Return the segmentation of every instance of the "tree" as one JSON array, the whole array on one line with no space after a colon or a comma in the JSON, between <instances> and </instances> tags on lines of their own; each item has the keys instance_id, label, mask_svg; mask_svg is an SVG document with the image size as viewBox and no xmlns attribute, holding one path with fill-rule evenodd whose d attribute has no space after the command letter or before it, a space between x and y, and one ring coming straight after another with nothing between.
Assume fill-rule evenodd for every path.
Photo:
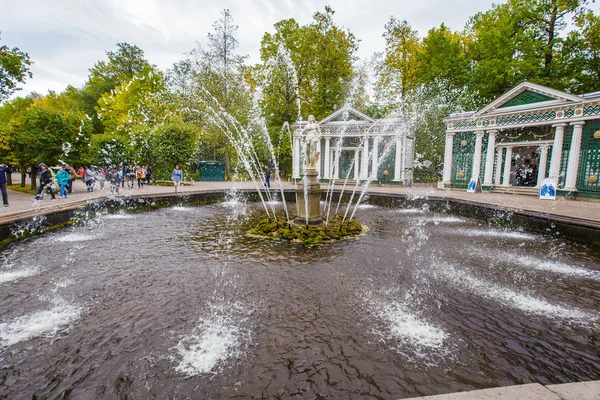
<instances>
[{"instance_id":1,"label":"tree","mask_svg":"<svg viewBox=\"0 0 600 400\"><path fill-rule=\"evenodd\" d=\"M587 11L579 15L576 20L576 24L577 30L573 30L566 39L563 48L562 59L565 65L565 75L570 78L569 85L570 89L576 93L594 92L600 90L600 17L596 16L592 11Z\"/></svg>"},{"instance_id":2,"label":"tree","mask_svg":"<svg viewBox=\"0 0 600 400\"><path fill-rule=\"evenodd\" d=\"M245 81L245 70L244 61L247 57L236 52L239 45L237 38L237 28L228 9L222 11L222 17L213 24L214 32L208 34L208 44L205 50L200 45L192 52L193 60L194 76L197 88L195 95L196 100L201 102L200 107L206 113L219 114L221 108L225 113L234 118L242 125L246 125L248 112L251 107L251 97ZM208 126L205 130L205 137L217 136L208 140L214 143L215 155L217 151L217 145L219 143L225 163L225 178L230 180L231 170L231 158L229 138L223 131L212 126ZM207 107L211 111L206 111Z\"/></svg>"},{"instance_id":3,"label":"tree","mask_svg":"<svg viewBox=\"0 0 600 400\"><path fill-rule=\"evenodd\" d=\"M11 49L7 46L0 46L0 104L16 91L21 90L18 84L24 84L28 78L32 78L32 74L30 70L31 62L28 54L15 47Z\"/></svg>"},{"instance_id":4,"label":"tree","mask_svg":"<svg viewBox=\"0 0 600 400\"><path fill-rule=\"evenodd\" d=\"M407 92L415 88L417 81L419 70L417 61L417 57L421 49L420 40L418 36L418 32L412 29L409 23L405 20L399 21L393 15L385 26L385 31L383 35L386 45L383 62L380 64L378 88L381 90L387 89L388 95L404 97Z\"/></svg>"},{"instance_id":5,"label":"tree","mask_svg":"<svg viewBox=\"0 0 600 400\"><path fill-rule=\"evenodd\" d=\"M150 143L151 142L156 162L156 173L163 176L166 180L170 178L170 172L174 169L175 165L179 165L189 170L193 162L196 151L199 128L191 124L181 123L168 123L157 128L151 135Z\"/></svg>"},{"instance_id":6,"label":"tree","mask_svg":"<svg viewBox=\"0 0 600 400\"><path fill-rule=\"evenodd\" d=\"M86 124L84 115L81 111L71 108L65 96L60 96L51 91L46 97L34 100L30 107L11 120L9 130L8 143L17 164L23 169L30 165L35 172L36 165L43 162L50 166L60 162L67 163L79 163L87 157L89 136L92 130L91 124ZM32 186L36 185L32 175Z\"/></svg>"},{"instance_id":7,"label":"tree","mask_svg":"<svg viewBox=\"0 0 600 400\"><path fill-rule=\"evenodd\" d=\"M103 60L98 62L90 69L90 73L87 81L81 93L81 101L84 105L85 112L93 118L95 131L99 133L104 131L104 127L100 121L96 116L95 106L104 93L109 93L118 86L127 83L137 75L154 69L144 57L144 52L138 46L125 43L117 43L117 51L107 51L108 62Z\"/></svg>"}]
</instances>

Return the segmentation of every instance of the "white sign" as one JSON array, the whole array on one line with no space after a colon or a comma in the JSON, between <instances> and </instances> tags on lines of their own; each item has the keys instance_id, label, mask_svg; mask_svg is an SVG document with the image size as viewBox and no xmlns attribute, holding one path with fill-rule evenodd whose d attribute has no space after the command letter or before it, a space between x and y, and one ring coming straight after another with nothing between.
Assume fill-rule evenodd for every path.
<instances>
[{"instance_id":1,"label":"white sign","mask_svg":"<svg viewBox=\"0 0 600 400\"><path fill-rule=\"evenodd\" d=\"M479 176L474 176L476 177L472 177L470 181L467 189L467 193L481 193L481 185Z\"/></svg>"},{"instance_id":2,"label":"white sign","mask_svg":"<svg viewBox=\"0 0 600 400\"><path fill-rule=\"evenodd\" d=\"M556 184L555 180L550 178L545 178L542 182L539 189L539 199L550 200L555 200L556 196Z\"/></svg>"}]
</instances>

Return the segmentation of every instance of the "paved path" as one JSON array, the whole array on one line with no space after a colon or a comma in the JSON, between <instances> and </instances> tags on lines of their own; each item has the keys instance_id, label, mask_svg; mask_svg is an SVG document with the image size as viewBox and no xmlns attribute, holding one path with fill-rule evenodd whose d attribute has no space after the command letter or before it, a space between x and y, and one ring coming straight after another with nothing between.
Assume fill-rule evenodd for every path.
<instances>
[{"instance_id":1,"label":"paved path","mask_svg":"<svg viewBox=\"0 0 600 400\"><path fill-rule=\"evenodd\" d=\"M369 193L398 194L415 197L446 198L492 205L506 210L532 212L543 216L583 220L591 224L600 226L600 201L568 200L560 197L557 201L541 200L531 196L486 193L470 194L463 191L450 191L438 190L432 186L417 186L413 187L391 186L374 186L369 187ZM87 192L83 183L79 180L74 183L74 193L67 199L58 199L52 202L47 194L43 200L36 202L32 201L34 196L8 190L10 207L0 207L0 224L30 216L51 213L57 210L78 207L85 204L90 200L108 197L109 193L107 184L104 191L97 190L91 193ZM242 189L253 189L257 187L251 182L196 182L192 185L180 188L180 193L199 193L218 190L225 190L235 187ZM132 196L165 195L174 194L174 188L169 186L159 186L153 185L138 189L136 184L135 188L130 190L121 188L120 196ZM294 189L294 183L283 182L284 189ZM272 182L272 188L278 190L279 182ZM13 174L13 181L18 183L19 176ZM352 190L352 186L345 190Z\"/></svg>"},{"instance_id":2,"label":"paved path","mask_svg":"<svg viewBox=\"0 0 600 400\"><path fill-rule=\"evenodd\" d=\"M600 381L590 381L588 382L582 382L543 386L539 384L529 384L463 392L440 395L421 397L417 399L436 400L600 400ZM404 399L405 400L413 400L418 398Z\"/></svg>"}]
</instances>

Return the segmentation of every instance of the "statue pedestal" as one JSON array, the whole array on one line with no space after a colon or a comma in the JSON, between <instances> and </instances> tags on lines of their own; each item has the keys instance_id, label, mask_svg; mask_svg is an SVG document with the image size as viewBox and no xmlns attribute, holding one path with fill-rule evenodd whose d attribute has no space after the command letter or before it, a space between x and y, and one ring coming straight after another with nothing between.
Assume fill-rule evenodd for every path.
<instances>
[{"instance_id":1,"label":"statue pedestal","mask_svg":"<svg viewBox=\"0 0 600 400\"><path fill-rule=\"evenodd\" d=\"M307 168L306 172L307 182L301 180L298 184L296 191L297 217L292 221L296 225L303 226L307 225L305 195L305 185L307 190L308 216L308 225L313 226L320 226L323 222L320 210L320 202L321 192L320 183L317 179L318 174L315 168Z\"/></svg>"}]
</instances>

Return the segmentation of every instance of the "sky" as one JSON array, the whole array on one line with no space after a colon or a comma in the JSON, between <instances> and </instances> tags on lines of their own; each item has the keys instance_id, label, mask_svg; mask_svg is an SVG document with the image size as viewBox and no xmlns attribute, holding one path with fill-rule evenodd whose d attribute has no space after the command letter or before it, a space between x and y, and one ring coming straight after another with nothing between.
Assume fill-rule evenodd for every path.
<instances>
[{"instance_id":1,"label":"sky","mask_svg":"<svg viewBox=\"0 0 600 400\"><path fill-rule=\"evenodd\" d=\"M105 53L116 49L116 43L125 42L139 46L150 62L164 71L199 44L204 45L214 22L219 19L224 8L228 8L238 28L239 52L249 56L249 63L259 63L260 43L264 32L274 32L273 24L283 19L294 18L301 25L311 23L313 12L324 11L325 4L333 7L335 23L349 30L360 40L358 56L367 59L375 52L383 52L385 45L382 35L385 25L392 15L398 19L406 19L423 37L428 30L443 23L453 30L462 30L471 15L492 8L493 0L328 0L181 0L0 0L0 45L19 48L28 53L34 63L32 67L33 78L15 95L24 96L33 91L44 94L49 90L62 91L69 85L82 88L92 66L98 61L106 58Z\"/></svg>"}]
</instances>

